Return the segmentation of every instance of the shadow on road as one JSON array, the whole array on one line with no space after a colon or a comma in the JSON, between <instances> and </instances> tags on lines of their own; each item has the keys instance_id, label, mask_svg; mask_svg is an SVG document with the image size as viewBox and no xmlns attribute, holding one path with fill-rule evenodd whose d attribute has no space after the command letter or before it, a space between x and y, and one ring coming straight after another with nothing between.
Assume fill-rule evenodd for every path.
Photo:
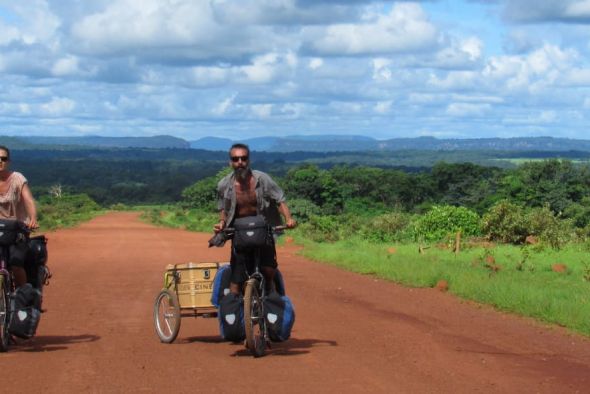
<instances>
[{"instance_id":1,"label":"shadow on road","mask_svg":"<svg viewBox=\"0 0 590 394\"><path fill-rule=\"evenodd\" d=\"M100 339L100 337L96 335L84 334L86 335L64 336L44 336L34 337L27 340L15 339L16 343L11 348L12 350L30 352L49 352L53 351L64 350L68 348L68 345L87 342L94 342Z\"/></svg>"},{"instance_id":2,"label":"shadow on road","mask_svg":"<svg viewBox=\"0 0 590 394\"><path fill-rule=\"evenodd\" d=\"M179 341L176 342L181 343L192 343L196 342L205 343L219 343L224 342L226 341L220 337L222 336L216 335L214 336L196 336L183 338Z\"/></svg>"},{"instance_id":3,"label":"shadow on road","mask_svg":"<svg viewBox=\"0 0 590 394\"><path fill-rule=\"evenodd\" d=\"M266 355L285 356L295 356L310 353L310 349L316 347L329 346L331 347L338 346L337 342L332 340L310 339L292 338L284 342L276 343L271 343L271 348L266 351ZM244 348L236 351L232 356L251 356L250 351Z\"/></svg>"}]
</instances>

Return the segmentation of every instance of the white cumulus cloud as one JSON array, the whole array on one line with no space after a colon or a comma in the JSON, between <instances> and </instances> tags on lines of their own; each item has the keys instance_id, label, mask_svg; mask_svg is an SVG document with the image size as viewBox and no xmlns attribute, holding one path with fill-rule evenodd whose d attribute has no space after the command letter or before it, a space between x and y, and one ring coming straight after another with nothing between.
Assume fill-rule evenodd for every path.
<instances>
[{"instance_id":1,"label":"white cumulus cloud","mask_svg":"<svg viewBox=\"0 0 590 394\"><path fill-rule=\"evenodd\" d=\"M304 45L312 52L325 55L359 55L382 54L401 52L425 50L432 47L436 44L437 28L430 22L420 6L412 3L394 3L390 13L382 15L375 15L369 20L364 20L354 24L337 24L322 28L308 28L308 37Z\"/></svg>"}]
</instances>

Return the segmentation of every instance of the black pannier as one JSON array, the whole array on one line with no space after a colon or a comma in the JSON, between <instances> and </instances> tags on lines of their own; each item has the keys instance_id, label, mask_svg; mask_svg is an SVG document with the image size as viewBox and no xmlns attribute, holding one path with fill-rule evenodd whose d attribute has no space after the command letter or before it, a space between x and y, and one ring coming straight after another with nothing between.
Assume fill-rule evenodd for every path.
<instances>
[{"instance_id":1,"label":"black pannier","mask_svg":"<svg viewBox=\"0 0 590 394\"><path fill-rule=\"evenodd\" d=\"M237 342L242 341L245 337L243 302L243 297L230 293L221 298L218 315L221 337L228 341Z\"/></svg>"},{"instance_id":2,"label":"black pannier","mask_svg":"<svg viewBox=\"0 0 590 394\"><path fill-rule=\"evenodd\" d=\"M28 249L25 262L25 267L27 275L28 281L30 283L37 289L42 290L43 286L51 275L46 265L48 257L47 248L47 240L45 236L41 235L40 236L30 237L28 244Z\"/></svg>"},{"instance_id":3,"label":"black pannier","mask_svg":"<svg viewBox=\"0 0 590 394\"><path fill-rule=\"evenodd\" d=\"M42 296L40 291L34 288L28 283L17 289L11 301L13 312L8 326L8 330L11 334L21 338L27 339L34 336L39 323L41 313L40 308L42 300Z\"/></svg>"},{"instance_id":4,"label":"black pannier","mask_svg":"<svg viewBox=\"0 0 590 394\"><path fill-rule=\"evenodd\" d=\"M41 236L30 237L28 244L29 246L29 257L35 265L46 265L48 257L47 248L47 238L43 235L39 235Z\"/></svg>"},{"instance_id":5,"label":"black pannier","mask_svg":"<svg viewBox=\"0 0 590 394\"><path fill-rule=\"evenodd\" d=\"M4 219L0 219L0 245L6 246L14 244L17 240L20 234L22 234L25 228L24 223L14 220Z\"/></svg>"},{"instance_id":6,"label":"black pannier","mask_svg":"<svg viewBox=\"0 0 590 394\"><path fill-rule=\"evenodd\" d=\"M213 285L213 289L211 297L211 303L217 308L219 308L222 298L230 293L230 286L232 270L230 264L221 265L214 278ZM274 277L275 288L280 296L285 296L285 287L282 275L279 269L277 267Z\"/></svg>"},{"instance_id":7,"label":"black pannier","mask_svg":"<svg viewBox=\"0 0 590 394\"><path fill-rule=\"evenodd\" d=\"M235 231L233 242L234 247L238 249L248 249L255 248L267 245L269 241L269 228L263 216L257 215L259 216L252 216L235 219L233 226Z\"/></svg>"},{"instance_id":8,"label":"black pannier","mask_svg":"<svg viewBox=\"0 0 590 394\"><path fill-rule=\"evenodd\" d=\"M295 311L292 303L289 297L285 295L281 295L276 292L271 292L264 300L265 318L268 324L268 333L271 340L275 342L281 342L289 339L295 320Z\"/></svg>"}]
</instances>

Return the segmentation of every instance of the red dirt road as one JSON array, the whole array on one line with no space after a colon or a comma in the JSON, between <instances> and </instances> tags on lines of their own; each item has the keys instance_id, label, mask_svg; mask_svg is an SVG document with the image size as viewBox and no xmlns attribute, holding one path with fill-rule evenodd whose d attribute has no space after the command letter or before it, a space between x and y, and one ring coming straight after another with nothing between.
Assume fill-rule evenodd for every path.
<instances>
[{"instance_id":1,"label":"red dirt road","mask_svg":"<svg viewBox=\"0 0 590 394\"><path fill-rule=\"evenodd\" d=\"M489 393L573 393L590 391L590 340L564 331L461 301L451 295L431 289L409 289L367 276L361 276L302 259L291 246L278 248L279 263L285 278L287 290L295 305L297 318L291 340L273 346L264 358L253 359L242 346L220 341L216 319L184 318L177 341L169 345L160 343L153 330L152 303L161 286L165 266L170 263L227 261L228 249L206 249L208 235L154 227L140 222L133 213L111 213L76 228L49 233L49 264L55 276L45 292L44 306L48 311L43 315L36 338L18 343L0 357L3 373L2 392L61 393L85 392L108 393L137 392L165 392L174 393L243 391L304 392Z\"/></svg>"}]
</instances>

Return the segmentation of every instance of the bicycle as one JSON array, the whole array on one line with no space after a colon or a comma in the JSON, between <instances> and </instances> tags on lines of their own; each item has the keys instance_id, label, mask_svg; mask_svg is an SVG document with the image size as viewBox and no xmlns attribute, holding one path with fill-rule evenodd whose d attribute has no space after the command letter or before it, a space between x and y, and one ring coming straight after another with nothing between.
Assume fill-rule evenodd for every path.
<instances>
[{"instance_id":1,"label":"bicycle","mask_svg":"<svg viewBox=\"0 0 590 394\"><path fill-rule=\"evenodd\" d=\"M29 242L31 230L23 223L15 220L0 219L0 352L7 352L12 338L9 327L16 309L15 298L16 287L15 287L13 274L8 269L8 263L10 255L9 247L19 242ZM38 268L35 278L28 278L30 283L42 294L42 287L47 284L51 274L44 264L47 257L45 249L43 256L36 256L44 259ZM47 242L44 236L33 238L43 239L43 243ZM39 299L39 314L41 308Z\"/></svg>"},{"instance_id":2,"label":"bicycle","mask_svg":"<svg viewBox=\"0 0 590 394\"><path fill-rule=\"evenodd\" d=\"M251 248L255 251L254 271L248 273L248 278L245 282L242 290L244 303L244 325L246 337L246 346L250 351L254 357L260 357L264 355L266 349L270 344L265 316L264 301L267 295L266 288L266 280L264 276L260 271L260 246ZM266 225L266 235L267 239L273 239L274 235L281 233L288 227L284 226L272 226ZM233 237L239 230L233 227L229 227L222 230L229 238Z\"/></svg>"}]
</instances>

